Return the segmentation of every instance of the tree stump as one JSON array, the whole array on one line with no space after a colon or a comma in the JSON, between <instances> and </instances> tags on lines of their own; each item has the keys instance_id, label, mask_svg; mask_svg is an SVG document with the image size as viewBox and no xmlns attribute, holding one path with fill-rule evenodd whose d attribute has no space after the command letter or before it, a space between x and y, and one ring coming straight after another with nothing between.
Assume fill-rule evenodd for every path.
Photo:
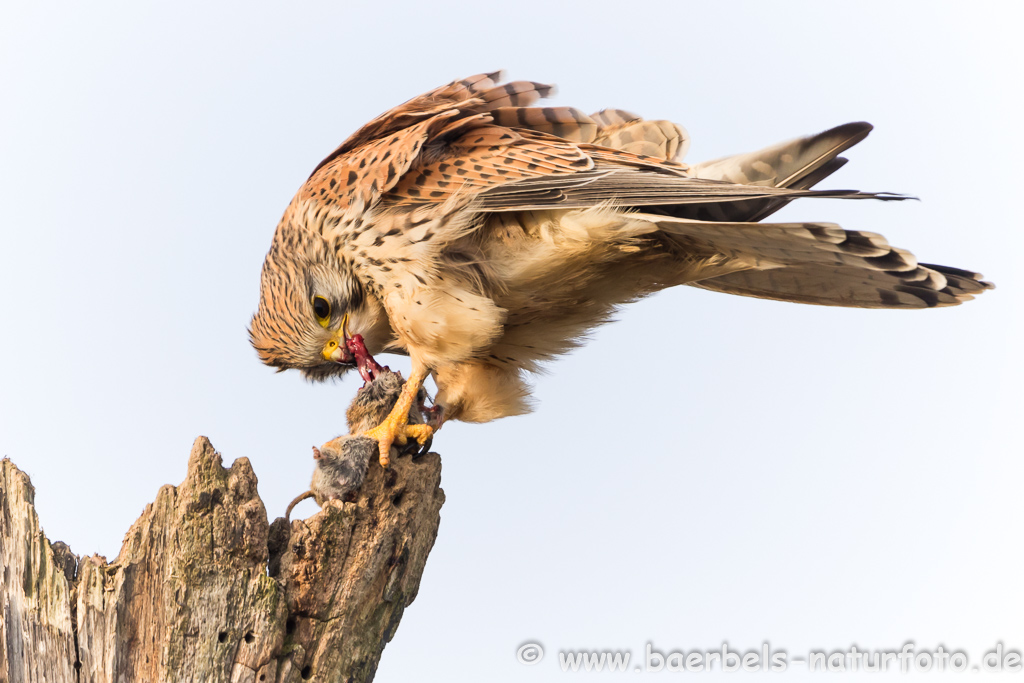
<instances>
[{"instance_id":1,"label":"tree stump","mask_svg":"<svg viewBox=\"0 0 1024 683\"><path fill-rule=\"evenodd\" d=\"M0 471L0 682L154 683L168 681L209 681L297 683L304 680L360 682L372 680L384 646L393 637L404 610L416 596L425 562L437 535L444 495L440 487L440 458L436 453L395 459L387 471L373 463L353 502L329 501L317 515L288 524L281 517L270 526L249 460L240 457L227 470L207 438L199 437L192 448L186 478L179 487L163 486L128 532L117 558L110 563L98 555L78 559L64 543L50 543L42 532L33 504L35 492L27 476L5 458Z\"/></svg>"}]
</instances>

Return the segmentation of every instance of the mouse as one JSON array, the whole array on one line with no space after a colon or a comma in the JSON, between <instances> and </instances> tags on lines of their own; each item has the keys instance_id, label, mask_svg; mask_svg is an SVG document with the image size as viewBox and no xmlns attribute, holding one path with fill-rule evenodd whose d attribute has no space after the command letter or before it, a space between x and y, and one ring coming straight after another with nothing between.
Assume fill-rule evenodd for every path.
<instances>
[{"instance_id":1,"label":"mouse","mask_svg":"<svg viewBox=\"0 0 1024 683\"><path fill-rule=\"evenodd\" d=\"M335 438L319 447L313 447L314 469L310 489L297 496L287 507L285 518L289 522L292 509L301 502L312 497L321 507L329 500L349 500L365 480L371 458L378 454L377 440L360 434L379 424L392 410L404 384L401 374L382 368L358 392L345 413L349 433ZM426 397L425 391L421 389L423 394L410 410L409 424L421 424L425 421L420 409ZM415 451L414 456L428 451L431 445L430 439L422 447L411 439L402 452Z\"/></svg>"}]
</instances>

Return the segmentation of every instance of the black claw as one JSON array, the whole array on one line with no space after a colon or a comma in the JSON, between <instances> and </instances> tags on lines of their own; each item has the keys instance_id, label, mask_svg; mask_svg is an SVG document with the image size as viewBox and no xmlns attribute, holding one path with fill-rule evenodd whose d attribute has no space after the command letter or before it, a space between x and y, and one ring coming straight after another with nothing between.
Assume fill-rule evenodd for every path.
<instances>
[{"instance_id":1,"label":"black claw","mask_svg":"<svg viewBox=\"0 0 1024 683\"><path fill-rule=\"evenodd\" d=\"M430 451L432 445L433 435L430 435L422 446L414 439L410 438L406 445L401 447L399 451L399 456L411 455L412 459L416 459L425 455Z\"/></svg>"},{"instance_id":2,"label":"black claw","mask_svg":"<svg viewBox=\"0 0 1024 683\"><path fill-rule=\"evenodd\" d=\"M433 435L428 436L425 442L413 455L413 459L424 456L429 452L432 445Z\"/></svg>"},{"instance_id":3,"label":"black claw","mask_svg":"<svg viewBox=\"0 0 1024 683\"><path fill-rule=\"evenodd\" d=\"M410 438L405 445L400 448L399 452L399 456L403 456L410 455L414 458L419 455L420 446L416 440Z\"/></svg>"}]
</instances>

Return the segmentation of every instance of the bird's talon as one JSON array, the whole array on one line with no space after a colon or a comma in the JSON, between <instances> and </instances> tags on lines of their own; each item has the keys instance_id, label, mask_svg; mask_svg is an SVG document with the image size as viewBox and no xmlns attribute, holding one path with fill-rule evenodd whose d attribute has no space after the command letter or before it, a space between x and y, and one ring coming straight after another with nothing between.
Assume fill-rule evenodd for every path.
<instances>
[{"instance_id":1,"label":"bird's talon","mask_svg":"<svg viewBox=\"0 0 1024 683\"><path fill-rule=\"evenodd\" d=\"M390 454L391 446L397 442L398 432L400 428L392 418L390 417L376 427L363 433L363 435L377 440L379 448L379 460L380 464L384 469L390 466Z\"/></svg>"},{"instance_id":2,"label":"bird's talon","mask_svg":"<svg viewBox=\"0 0 1024 683\"><path fill-rule=\"evenodd\" d=\"M405 436L409 437L413 437L420 446L423 446L426 442L432 438L433 432L433 428L425 424L416 424L414 425L406 425L405 430Z\"/></svg>"},{"instance_id":3,"label":"bird's talon","mask_svg":"<svg viewBox=\"0 0 1024 683\"><path fill-rule=\"evenodd\" d=\"M392 419L390 417L376 427L364 433L364 435L377 440L379 445L379 462L383 468L389 467L391 446L407 447L411 446L410 436L416 447L409 451L415 454L423 451L424 445L428 448L432 441L433 429L429 425L421 424L410 425L406 424L402 425L398 419ZM403 449L402 454L406 453Z\"/></svg>"},{"instance_id":4,"label":"bird's talon","mask_svg":"<svg viewBox=\"0 0 1024 683\"><path fill-rule=\"evenodd\" d=\"M396 435L395 444L405 445L400 451L400 455L410 455L415 458L428 452L432 444L433 428L425 424L417 424L413 425L406 425L403 430ZM404 443L399 443L399 437Z\"/></svg>"},{"instance_id":5,"label":"bird's talon","mask_svg":"<svg viewBox=\"0 0 1024 683\"><path fill-rule=\"evenodd\" d=\"M432 428L424 424L408 425L409 411L428 371L425 367L414 367L411 378L406 382L392 411L378 426L363 433L363 435L377 440L379 445L379 460L382 467L387 468L390 463L390 450L392 445L404 446L411 436L422 446L432 434Z\"/></svg>"}]
</instances>

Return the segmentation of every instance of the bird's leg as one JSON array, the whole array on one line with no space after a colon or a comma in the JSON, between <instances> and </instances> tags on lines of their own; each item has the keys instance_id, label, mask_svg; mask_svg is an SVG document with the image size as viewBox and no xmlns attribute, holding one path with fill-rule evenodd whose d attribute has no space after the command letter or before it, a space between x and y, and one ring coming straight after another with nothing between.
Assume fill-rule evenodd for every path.
<instances>
[{"instance_id":1,"label":"bird's leg","mask_svg":"<svg viewBox=\"0 0 1024 683\"><path fill-rule=\"evenodd\" d=\"M426 366L414 361L410 375L403 388L393 409L380 425L362 434L377 440L379 445L379 460L382 467L388 467L390 463L390 449L392 444L404 445L409 437L414 437L421 446L432 436L433 430L430 426L424 424L408 425L409 412L417 398L419 390L429 371Z\"/></svg>"}]
</instances>

